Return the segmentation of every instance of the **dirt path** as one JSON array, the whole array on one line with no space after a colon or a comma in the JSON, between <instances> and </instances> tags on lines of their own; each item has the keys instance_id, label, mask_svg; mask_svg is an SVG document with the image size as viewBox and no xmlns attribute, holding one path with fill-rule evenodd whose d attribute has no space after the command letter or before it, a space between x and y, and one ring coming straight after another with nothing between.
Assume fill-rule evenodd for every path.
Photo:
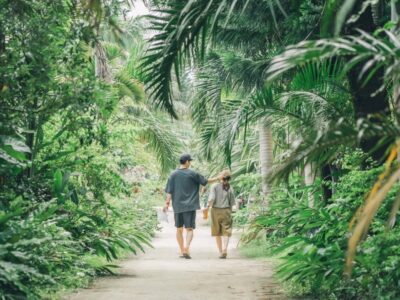
<instances>
[{"instance_id":1,"label":"dirt path","mask_svg":"<svg viewBox=\"0 0 400 300\"><path fill-rule=\"evenodd\" d=\"M218 255L214 241L210 236L209 227L200 218L198 213L198 224L192 244L191 254L194 259L186 260L178 257L177 245L175 239L175 230L173 226L173 215L169 215L170 223L163 223L163 229L153 241L154 249L149 249L146 253L122 262L119 276L103 278L96 281L90 289L81 290L67 297L70 300L120 300L128 299L181 300L214 299L218 300L229 299L287 299L280 293L279 288L272 278L272 267L261 261L241 258L236 247L238 238L233 238L230 244L228 259L224 260L218 259Z\"/></svg>"}]
</instances>

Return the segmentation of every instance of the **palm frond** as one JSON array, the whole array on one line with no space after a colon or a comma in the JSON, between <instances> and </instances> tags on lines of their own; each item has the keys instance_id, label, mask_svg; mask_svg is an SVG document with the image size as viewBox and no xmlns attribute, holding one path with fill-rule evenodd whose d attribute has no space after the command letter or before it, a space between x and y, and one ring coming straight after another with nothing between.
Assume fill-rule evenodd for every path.
<instances>
[{"instance_id":1,"label":"palm frond","mask_svg":"<svg viewBox=\"0 0 400 300\"><path fill-rule=\"evenodd\" d=\"M108 61L113 61L113 60L125 58L126 54L123 48L121 48L118 44L110 42L102 42L102 45L105 51Z\"/></svg>"},{"instance_id":2,"label":"palm frond","mask_svg":"<svg viewBox=\"0 0 400 300\"><path fill-rule=\"evenodd\" d=\"M363 31L359 30L359 36L349 36L341 38L325 39L314 41L306 41L290 47L281 54L273 58L270 65L266 71L268 82L272 82L283 74L293 69L306 63L330 59L334 57L346 57L350 60L344 65L343 71L345 73L360 63L365 64L359 75L359 79L366 85L378 69L387 66L385 73L386 79L389 81L395 77L400 67L399 53L396 50L400 48L400 40L392 33L388 31L383 31L385 38L375 37Z\"/></svg>"},{"instance_id":3,"label":"palm frond","mask_svg":"<svg viewBox=\"0 0 400 300\"><path fill-rule=\"evenodd\" d=\"M139 135L146 140L151 150L155 152L160 163L161 169L162 174L166 174L176 167L176 163L178 160L178 156L180 152L180 145L179 141L177 137L174 133L173 128L167 127L157 119L153 116L150 116L142 121L142 126L145 125L139 131Z\"/></svg>"},{"instance_id":4,"label":"palm frond","mask_svg":"<svg viewBox=\"0 0 400 300\"><path fill-rule=\"evenodd\" d=\"M177 78L179 79L180 71L185 57L199 57L203 56L207 39L207 34L210 29L210 23L212 18L218 19L218 11L227 7L227 1L207 1L189 1L185 3L181 1L169 1L167 6L156 11L157 16L151 16L151 24L150 28L158 33L151 39L151 45L147 54L144 59L146 82L151 95L154 99L156 104L167 110L172 116L177 117L173 107L173 99L171 83L172 81L172 72L174 71Z\"/></svg>"},{"instance_id":5,"label":"palm frond","mask_svg":"<svg viewBox=\"0 0 400 300\"><path fill-rule=\"evenodd\" d=\"M206 48L211 36L215 35L215 29L220 19L224 18L225 23L229 20L235 8L245 8L249 0L225 0L221 1L211 0L207 0L195 1L191 0L186 2L178 1L169 1L156 11L157 16L151 16L152 23L150 29L158 33L151 40L151 45L147 55L144 59L146 82L151 93L157 104L166 109L172 116L176 117L173 107L173 98L171 84L173 71L179 83L180 72L184 64L193 62L194 60L204 58Z\"/></svg>"},{"instance_id":6,"label":"palm frond","mask_svg":"<svg viewBox=\"0 0 400 300\"><path fill-rule=\"evenodd\" d=\"M115 80L116 80L115 84L118 90L118 93L121 98L127 96L125 97L129 97L135 101L139 102L143 102L145 99L144 87L142 83L138 81L133 78L128 74L126 70L122 70L117 74L115 76Z\"/></svg>"},{"instance_id":7,"label":"palm frond","mask_svg":"<svg viewBox=\"0 0 400 300\"><path fill-rule=\"evenodd\" d=\"M375 137L379 139L376 147L393 143L394 138L400 134L400 129L389 120L382 117L381 124L377 124L368 119L359 119L355 125L344 118L341 118L337 121L330 122L326 127L314 132L311 132L309 136L299 138L293 142L291 149L282 154L281 164L275 167L270 177L270 181L276 181L286 177L300 165L304 163L309 163L313 162L316 165L321 165L330 161L337 156L337 148L340 146L346 146L353 147L359 143L362 139Z\"/></svg>"},{"instance_id":8,"label":"palm frond","mask_svg":"<svg viewBox=\"0 0 400 300\"><path fill-rule=\"evenodd\" d=\"M137 104L135 105L128 105L123 107L123 111L128 115L130 121L138 124L137 132L139 137L148 145L149 149L155 153L160 164L162 174L164 175L176 167L176 162L178 161L178 157L181 151L182 145L179 138L176 134L176 130L173 129L176 125L166 120L165 116L150 111L147 107L142 104Z\"/></svg>"}]
</instances>

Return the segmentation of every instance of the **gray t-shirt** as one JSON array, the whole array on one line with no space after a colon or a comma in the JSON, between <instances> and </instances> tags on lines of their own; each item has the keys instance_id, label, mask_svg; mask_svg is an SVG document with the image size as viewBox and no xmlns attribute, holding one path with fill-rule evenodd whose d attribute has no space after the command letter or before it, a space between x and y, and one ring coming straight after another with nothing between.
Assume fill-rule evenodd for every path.
<instances>
[{"instance_id":1,"label":"gray t-shirt","mask_svg":"<svg viewBox=\"0 0 400 300\"><path fill-rule=\"evenodd\" d=\"M224 191L222 183L219 183L212 186L210 192L208 200L210 203L212 207L219 208L232 208L235 204L235 200L234 193L232 187L230 187L228 191Z\"/></svg>"},{"instance_id":2,"label":"gray t-shirt","mask_svg":"<svg viewBox=\"0 0 400 300\"><path fill-rule=\"evenodd\" d=\"M178 213L190 211L194 211L200 209L199 192L200 185L204 186L209 182L205 177L194 171L189 169L177 169L169 176L167 184L165 190L166 193L170 193L172 196L172 205L175 213Z\"/></svg>"}]
</instances>

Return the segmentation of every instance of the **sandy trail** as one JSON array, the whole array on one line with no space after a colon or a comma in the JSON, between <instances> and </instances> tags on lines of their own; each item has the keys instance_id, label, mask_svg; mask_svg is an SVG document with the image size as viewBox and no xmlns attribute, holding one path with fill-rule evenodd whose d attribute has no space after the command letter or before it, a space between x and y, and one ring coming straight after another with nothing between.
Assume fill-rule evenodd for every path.
<instances>
[{"instance_id":1,"label":"sandy trail","mask_svg":"<svg viewBox=\"0 0 400 300\"><path fill-rule=\"evenodd\" d=\"M194 259L188 260L178 257L177 244L175 240L175 229L173 225L173 214L169 213L169 223L163 223L163 230L157 234L153 241L154 249L148 249L145 254L133 257L121 263L120 275L113 277L106 277L95 281L91 288L80 290L73 294L69 295L64 299L73 300L118 300L130 299L179 300L216 299L220 300L227 299L288 299L280 292L279 287L272 278L273 271L271 266L262 261L242 258L236 248L238 240L236 236L232 238L228 253L228 259L224 260L219 259L214 240L210 235L210 230L206 223L200 217L198 212L197 226L192 244L191 254Z\"/></svg>"}]
</instances>

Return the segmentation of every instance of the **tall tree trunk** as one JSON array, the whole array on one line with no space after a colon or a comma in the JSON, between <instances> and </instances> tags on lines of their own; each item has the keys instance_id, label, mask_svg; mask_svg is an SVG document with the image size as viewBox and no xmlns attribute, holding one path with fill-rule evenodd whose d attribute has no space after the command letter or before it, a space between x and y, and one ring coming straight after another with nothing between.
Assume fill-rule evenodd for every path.
<instances>
[{"instance_id":1,"label":"tall tree trunk","mask_svg":"<svg viewBox=\"0 0 400 300\"><path fill-rule=\"evenodd\" d=\"M312 163L306 163L304 169L304 175L305 185L307 186L312 186L315 180L315 171L313 166ZM315 203L314 202L315 200L313 194L310 192L309 191L308 198L308 203L309 207L314 207Z\"/></svg>"},{"instance_id":2,"label":"tall tree trunk","mask_svg":"<svg viewBox=\"0 0 400 300\"><path fill-rule=\"evenodd\" d=\"M260 147L259 145L260 155L260 166L262 185L262 191L264 199L265 206L268 207L268 196L271 191L271 186L267 179L267 177L272 167L273 161L272 131L270 127L266 125L266 120L262 118L259 122L259 139Z\"/></svg>"},{"instance_id":3,"label":"tall tree trunk","mask_svg":"<svg viewBox=\"0 0 400 300\"><path fill-rule=\"evenodd\" d=\"M359 77L365 64L361 63L351 69L348 74L350 88L353 98L353 103L356 119L363 118L374 115L381 114L389 114L389 103L386 89L382 88L384 85L384 68L379 68L367 84L363 83L367 75L360 79ZM355 29L360 29L369 33L373 33L377 28L376 23L375 25L371 6L369 6L360 16L357 21L346 28L347 33L357 35L358 33ZM366 152L370 152L378 143L379 137L374 137L370 138L365 138L361 140L360 147ZM384 145L372 153L372 157L377 160L383 158L386 148ZM353 13L359 12L364 1L362 0L357 0ZM371 121L378 124L382 121L378 117L370 119ZM370 66L370 70L374 70L374 66Z\"/></svg>"}]
</instances>

